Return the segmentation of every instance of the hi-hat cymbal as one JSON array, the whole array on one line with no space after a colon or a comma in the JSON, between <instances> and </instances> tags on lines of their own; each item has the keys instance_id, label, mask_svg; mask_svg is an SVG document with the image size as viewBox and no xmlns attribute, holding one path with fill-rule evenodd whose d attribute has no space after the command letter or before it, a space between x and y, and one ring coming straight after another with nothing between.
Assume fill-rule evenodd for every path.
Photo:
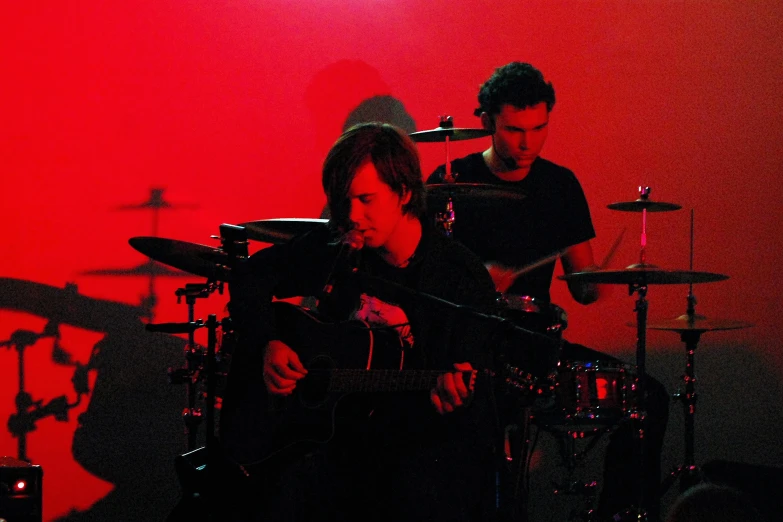
<instances>
[{"instance_id":1,"label":"hi-hat cymbal","mask_svg":"<svg viewBox=\"0 0 783 522\"><path fill-rule=\"evenodd\" d=\"M459 141L479 138L491 135L491 132L481 128L465 128L443 127L439 127L434 129L416 132L409 134L410 138L415 142L445 142L447 136L450 141Z\"/></svg>"},{"instance_id":2,"label":"hi-hat cymbal","mask_svg":"<svg viewBox=\"0 0 783 522\"><path fill-rule=\"evenodd\" d=\"M648 212L661 212L678 210L682 208L680 205L664 202L654 201L644 198L640 198L634 201L613 203L606 206L608 208L614 210L630 212L642 212L644 209Z\"/></svg>"},{"instance_id":3,"label":"hi-hat cymbal","mask_svg":"<svg viewBox=\"0 0 783 522\"><path fill-rule=\"evenodd\" d=\"M129 244L138 251L159 262L199 276L218 281L230 281L230 268L231 258L220 249L203 245L156 237L134 237L129 240Z\"/></svg>"},{"instance_id":4,"label":"hi-hat cymbal","mask_svg":"<svg viewBox=\"0 0 783 522\"><path fill-rule=\"evenodd\" d=\"M276 244L285 243L293 237L310 231L321 225L327 224L330 220L324 219L296 218L274 218L241 223L238 225L246 228L248 239Z\"/></svg>"},{"instance_id":5,"label":"hi-hat cymbal","mask_svg":"<svg viewBox=\"0 0 783 522\"><path fill-rule=\"evenodd\" d=\"M131 268L117 268L97 269L81 272L83 275L106 276L146 276L169 277L193 277L193 274L188 273L178 270L173 270L153 260L149 260L141 264Z\"/></svg>"},{"instance_id":6,"label":"hi-hat cymbal","mask_svg":"<svg viewBox=\"0 0 783 522\"><path fill-rule=\"evenodd\" d=\"M427 200L441 200L451 197L457 199L486 201L520 200L525 199L526 194L518 190L493 184L469 183L443 183L439 184L426 184Z\"/></svg>"},{"instance_id":7,"label":"hi-hat cymbal","mask_svg":"<svg viewBox=\"0 0 783 522\"><path fill-rule=\"evenodd\" d=\"M704 316L696 314L692 315L684 314L676 318L649 323L646 328L654 330L672 331L682 333L690 331L693 332L701 332L740 329L752 327L752 323L742 321L721 319L709 319ZM626 323L630 326L636 327L636 323Z\"/></svg>"},{"instance_id":8,"label":"hi-hat cymbal","mask_svg":"<svg viewBox=\"0 0 783 522\"><path fill-rule=\"evenodd\" d=\"M14 310L40 316L56 323L61 323L80 328L101 332L137 324L147 312L141 307L119 302L88 297L78 293L77 285L68 283L62 288L31 281L8 278L0 278L0 309Z\"/></svg>"},{"instance_id":9,"label":"hi-hat cymbal","mask_svg":"<svg viewBox=\"0 0 783 522\"><path fill-rule=\"evenodd\" d=\"M621 269L608 269L585 272L579 272L558 276L559 279L583 283L606 284L681 284L713 282L728 279L729 276L715 273L678 270L665 270L650 264L637 264Z\"/></svg>"}]
</instances>

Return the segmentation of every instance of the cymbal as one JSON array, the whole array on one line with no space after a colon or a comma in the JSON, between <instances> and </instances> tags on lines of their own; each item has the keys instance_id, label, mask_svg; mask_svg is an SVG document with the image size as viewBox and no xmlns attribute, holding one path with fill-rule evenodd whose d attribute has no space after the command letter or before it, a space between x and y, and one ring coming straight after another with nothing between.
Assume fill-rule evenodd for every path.
<instances>
[{"instance_id":1,"label":"cymbal","mask_svg":"<svg viewBox=\"0 0 783 522\"><path fill-rule=\"evenodd\" d=\"M156 237L134 237L129 240L129 244L138 251L159 262L199 276L218 281L230 281L230 269L228 265L232 259L220 249L213 247L176 240Z\"/></svg>"},{"instance_id":2,"label":"cymbal","mask_svg":"<svg viewBox=\"0 0 783 522\"><path fill-rule=\"evenodd\" d=\"M81 272L84 275L109 276L147 276L170 277L193 277L193 275L179 270L173 270L153 260L149 260L141 264L131 268L117 268L97 269Z\"/></svg>"},{"instance_id":3,"label":"cymbal","mask_svg":"<svg viewBox=\"0 0 783 522\"><path fill-rule=\"evenodd\" d=\"M680 332L681 333L690 331L701 332L740 329L752 327L752 323L734 320L716 319L709 319L704 316L696 314L692 315L684 314L676 318L647 324L648 329ZM626 323L630 326L636 327L636 323Z\"/></svg>"},{"instance_id":4,"label":"cymbal","mask_svg":"<svg viewBox=\"0 0 783 522\"><path fill-rule=\"evenodd\" d=\"M329 222L329 219L291 218L274 218L241 223L238 225L246 228L248 239L266 242L276 244L285 243L293 237L305 233Z\"/></svg>"},{"instance_id":5,"label":"cymbal","mask_svg":"<svg viewBox=\"0 0 783 522\"><path fill-rule=\"evenodd\" d=\"M676 204L649 200L645 198L640 198L634 201L613 203L606 206L610 209L629 212L641 212L645 210L649 212L661 212L678 210L682 208L681 206Z\"/></svg>"},{"instance_id":6,"label":"cymbal","mask_svg":"<svg viewBox=\"0 0 783 522\"><path fill-rule=\"evenodd\" d=\"M8 278L0 278L0 308L33 314L56 322L99 332L107 331L140 322L148 313L141 307L119 302L89 297L79 294L77 286L69 283L62 288L31 281Z\"/></svg>"},{"instance_id":7,"label":"cymbal","mask_svg":"<svg viewBox=\"0 0 783 522\"><path fill-rule=\"evenodd\" d=\"M522 200L526 198L526 194L518 190L493 184L469 183L441 183L439 184L430 184L426 185L427 195L427 199L445 199L449 197L463 199L471 199L491 201L514 200Z\"/></svg>"},{"instance_id":8,"label":"cymbal","mask_svg":"<svg viewBox=\"0 0 783 522\"><path fill-rule=\"evenodd\" d=\"M491 132L481 128L465 128L443 127L439 127L434 129L416 132L409 134L410 138L415 142L445 142L447 136L450 141L459 141L479 138L491 135Z\"/></svg>"},{"instance_id":9,"label":"cymbal","mask_svg":"<svg viewBox=\"0 0 783 522\"><path fill-rule=\"evenodd\" d=\"M665 270L651 264L635 264L622 269L608 269L585 272L578 272L557 277L562 280L584 283L607 284L679 284L714 282L728 279L730 276L714 273L679 270Z\"/></svg>"}]
</instances>

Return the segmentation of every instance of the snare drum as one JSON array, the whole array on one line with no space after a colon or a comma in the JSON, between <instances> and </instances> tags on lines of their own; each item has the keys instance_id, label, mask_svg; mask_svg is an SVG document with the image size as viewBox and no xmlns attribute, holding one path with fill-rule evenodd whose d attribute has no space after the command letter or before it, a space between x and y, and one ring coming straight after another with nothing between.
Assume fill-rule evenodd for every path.
<instances>
[{"instance_id":1,"label":"snare drum","mask_svg":"<svg viewBox=\"0 0 783 522\"><path fill-rule=\"evenodd\" d=\"M536 414L536 419L539 425L545 428L560 431L578 431L587 432L608 428L617 424L631 413L637 405L637 379L633 366L616 362L600 361L562 361L558 368L554 399L554 405Z\"/></svg>"}]
</instances>

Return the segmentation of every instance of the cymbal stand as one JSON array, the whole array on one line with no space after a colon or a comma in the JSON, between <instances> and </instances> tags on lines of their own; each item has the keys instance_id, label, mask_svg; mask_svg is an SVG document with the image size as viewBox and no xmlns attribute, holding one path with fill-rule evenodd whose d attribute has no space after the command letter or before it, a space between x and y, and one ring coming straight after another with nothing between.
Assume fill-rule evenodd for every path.
<instances>
[{"instance_id":1,"label":"cymbal stand","mask_svg":"<svg viewBox=\"0 0 783 522\"><path fill-rule=\"evenodd\" d=\"M697 329L684 329L679 332L680 336L686 347L686 366L683 378L685 385L685 395L679 392L672 394L673 399L681 401L683 405L684 419L684 444L685 448L683 463L672 471L666 479L661 483L661 494L665 493L676 479L680 478L680 491L682 492L701 481L701 473L695 462L695 408L697 400L695 389L695 353L702 331ZM689 286L686 312L689 319L688 323L692 324L696 316L695 312L696 298L693 292L692 282ZM694 245L694 212L691 208L690 235L690 270L693 271Z\"/></svg>"},{"instance_id":2,"label":"cymbal stand","mask_svg":"<svg viewBox=\"0 0 783 522\"><path fill-rule=\"evenodd\" d=\"M685 385L685 393L679 392L672 394L673 399L681 401L683 405L684 419L684 454L683 463L672 471L661 485L661 494L666 492L676 479L680 478L680 491L683 492L701 481L701 473L695 462L695 408L697 400L697 395L695 391L695 353L702 331L686 329L680 332L680 336L686 347L686 366L683 378ZM691 290L688 296L688 315L693 318L694 312L695 298Z\"/></svg>"},{"instance_id":3,"label":"cymbal stand","mask_svg":"<svg viewBox=\"0 0 783 522\"><path fill-rule=\"evenodd\" d=\"M195 321L194 309L196 300L207 297L220 287L215 283L208 282L204 284L186 284L184 288L176 289L177 302L181 304L181 297L185 297L188 310L188 324L196 326L188 330L188 343L186 349L186 367L175 370L169 370L170 381L174 384L187 383L187 406L183 413L183 419L185 423L189 450L195 449L197 445L197 431L202 419L202 410L197 407L198 389L197 385L203 365L204 354L202 349L195 342L195 329L204 325L203 320Z\"/></svg>"},{"instance_id":4,"label":"cymbal stand","mask_svg":"<svg viewBox=\"0 0 783 522\"><path fill-rule=\"evenodd\" d=\"M455 215L452 197L449 195L446 205L445 211L436 213L436 221L443 229L446 236L451 237L453 233L453 224L455 221ZM450 158L450 137L448 134L444 136L445 152L445 174L443 179L444 183L454 183L457 179L453 176ZM440 116L439 128L454 128L453 118L450 116Z\"/></svg>"},{"instance_id":5,"label":"cymbal stand","mask_svg":"<svg viewBox=\"0 0 783 522\"><path fill-rule=\"evenodd\" d=\"M638 496L639 501L634 516L639 520L646 520L647 516L645 505L643 481L644 473L645 441L643 422L646 416L646 399L645 395L646 367L646 338L648 311L648 302L646 298L648 288L646 278L644 275L641 280L629 286L629 295L638 294L634 310L636 314L637 333L636 350L636 364L638 379L635 384L639 401L639 409L630 413L630 418L636 421L638 426L637 435L638 461L639 465L637 478ZM640 266L646 266L647 226L647 210L642 208L642 228L640 242ZM640 198L645 200L649 198L650 187L639 187Z\"/></svg>"},{"instance_id":6,"label":"cymbal stand","mask_svg":"<svg viewBox=\"0 0 783 522\"><path fill-rule=\"evenodd\" d=\"M638 296L634 310L636 314L637 331L636 354L636 364L638 379L635 383L637 394L639 398L639 408L631 412L629 418L637 422L638 427L637 434L638 463L639 463L637 482L639 502L634 513L630 513L634 520L642 521L647 519L643 489L645 446L645 439L643 422L646 416L645 382L646 378L646 365L645 358L648 303L646 299L647 289L646 280L638 283L629 285L629 296L636 292Z\"/></svg>"},{"instance_id":7,"label":"cymbal stand","mask_svg":"<svg viewBox=\"0 0 783 522\"><path fill-rule=\"evenodd\" d=\"M206 385L205 407L206 411L206 433L204 447L198 448L190 447L188 452L175 458L175 466L181 482L187 494L195 496L207 496L211 488L209 471L210 453L217 441L215 434L216 363L217 331L221 327L225 335L230 327L230 320L226 318L219 322L215 314L210 314L206 322L201 321L182 323L163 323L146 325L147 331L171 333L187 333L190 337L197 329L205 327L208 329L208 339L206 355L204 364L199 364L192 382L203 379L205 373ZM189 436L196 431L188 432Z\"/></svg>"}]
</instances>

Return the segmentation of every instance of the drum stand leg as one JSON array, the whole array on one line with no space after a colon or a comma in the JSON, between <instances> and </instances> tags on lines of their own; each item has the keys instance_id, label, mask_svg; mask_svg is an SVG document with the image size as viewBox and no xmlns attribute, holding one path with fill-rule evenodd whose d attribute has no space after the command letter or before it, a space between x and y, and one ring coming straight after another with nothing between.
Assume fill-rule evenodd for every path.
<instances>
[{"instance_id":1,"label":"drum stand leg","mask_svg":"<svg viewBox=\"0 0 783 522\"><path fill-rule=\"evenodd\" d=\"M680 492L684 491L701 481L701 473L695 462L695 407L697 400L695 389L695 373L694 369L695 353L700 336L702 332L697 330L689 330L681 332L681 339L685 343L687 355L685 373L683 377L685 384L685 393L673 393L673 399L682 401L684 414L684 437L685 449L683 463L672 471L661 485L661 494L665 493L678 478L680 479Z\"/></svg>"},{"instance_id":2,"label":"drum stand leg","mask_svg":"<svg viewBox=\"0 0 783 522\"><path fill-rule=\"evenodd\" d=\"M644 486L646 437L644 431L644 421L646 413L646 399L645 394L646 382L646 368L645 363L647 319L648 303L646 299L647 287L646 281L642 281L637 284L629 284L629 294L638 293L638 298L635 305L637 328L636 365L639 378L636 384L639 405L639 410L631 413L630 417L638 427L635 434L635 446L638 465L636 486L637 490L637 505L625 511L614 515L614 520L634 520L638 522L646 522L648 518ZM644 250L642 250L642 262L644 262Z\"/></svg>"}]
</instances>

